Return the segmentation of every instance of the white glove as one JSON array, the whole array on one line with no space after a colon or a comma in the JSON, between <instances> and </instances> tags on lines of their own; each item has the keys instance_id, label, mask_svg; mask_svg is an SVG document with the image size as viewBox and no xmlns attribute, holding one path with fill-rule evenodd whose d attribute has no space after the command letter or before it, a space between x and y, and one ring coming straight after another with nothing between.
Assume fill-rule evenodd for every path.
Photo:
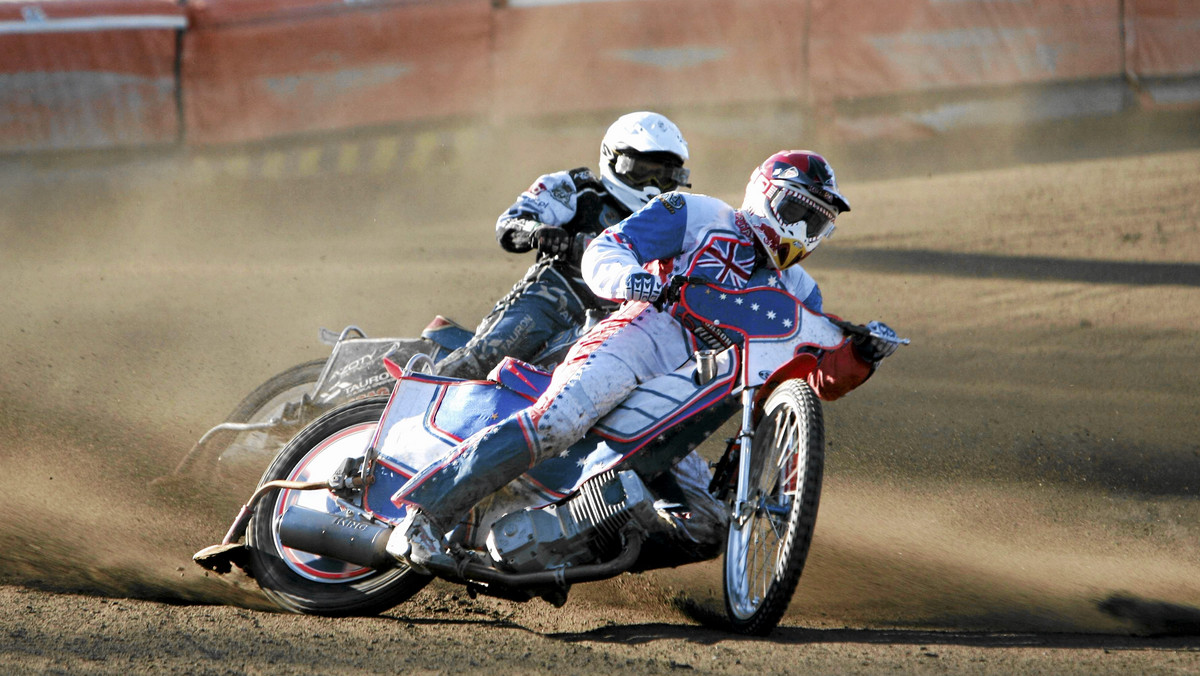
<instances>
[{"instance_id":1,"label":"white glove","mask_svg":"<svg viewBox=\"0 0 1200 676\"><path fill-rule=\"evenodd\" d=\"M633 301L653 302L658 298L662 291L663 286L656 276L644 271L631 273L626 279L625 290L625 299Z\"/></svg>"},{"instance_id":2,"label":"white glove","mask_svg":"<svg viewBox=\"0 0 1200 676\"><path fill-rule=\"evenodd\" d=\"M865 326L872 332L870 336L857 335L852 339L855 347L859 354L864 360L876 364L892 354L902 342L898 337L895 331L882 322L872 321Z\"/></svg>"}]
</instances>

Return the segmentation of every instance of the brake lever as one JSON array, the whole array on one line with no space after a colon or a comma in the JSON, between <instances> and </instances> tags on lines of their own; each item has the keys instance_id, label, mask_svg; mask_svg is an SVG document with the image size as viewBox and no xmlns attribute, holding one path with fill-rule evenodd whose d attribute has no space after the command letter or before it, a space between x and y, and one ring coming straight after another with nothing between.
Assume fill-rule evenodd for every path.
<instances>
[{"instance_id":1,"label":"brake lever","mask_svg":"<svg viewBox=\"0 0 1200 676\"><path fill-rule=\"evenodd\" d=\"M902 345L907 345L911 343L910 339L895 337L894 339L874 333L866 326L839 319L826 315L825 318L848 334L856 335L869 338L871 337L884 339Z\"/></svg>"},{"instance_id":2,"label":"brake lever","mask_svg":"<svg viewBox=\"0 0 1200 676\"><path fill-rule=\"evenodd\" d=\"M871 335L870 331L866 326L835 318L831 316L825 316L830 322L847 333L867 337Z\"/></svg>"},{"instance_id":3,"label":"brake lever","mask_svg":"<svg viewBox=\"0 0 1200 676\"><path fill-rule=\"evenodd\" d=\"M672 276L666 287L664 287L659 296L653 303L654 307L661 312L668 305L674 304L680 300L684 286L691 284L707 284L706 280L691 277L684 275Z\"/></svg>"}]
</instances>

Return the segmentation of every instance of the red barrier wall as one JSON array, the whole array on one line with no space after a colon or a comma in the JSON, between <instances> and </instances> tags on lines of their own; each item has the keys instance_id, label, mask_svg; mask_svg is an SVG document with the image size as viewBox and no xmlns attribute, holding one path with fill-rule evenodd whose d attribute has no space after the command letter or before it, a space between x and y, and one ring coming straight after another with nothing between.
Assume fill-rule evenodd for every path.
<instances>
[{"instance_id":1,"label":"red barrier wall","mask_svg":"<svg viewBox=\"0 0 1200 676\"><path fill-rule=\"evenodd\" d=\"M185 24L183 13L173 0L60 0L53 2L0 3L0 152L92 149L176 142L179 135L175 74L176 34Z\"/></svg>"},{"instance_id":2,"label":"red barrier wall","mask_svg":"<svg viewBox=\"0 0 1200 676\"><path fill-rule=\"evenodd\" d=\"M432 118L543 114L737 104L792 104L844 138L927 135L960 123L987 124L1110 113L1128 105L1127 75L1146 106L1200 104L1200 3L1195 0L608 0L513 6L490 0L184 0L185 10L177 0L30 0L0 3L0 152L136 146L185 140L193 144L231 143ZM1029 86L1020 99L1002 100L1011 85Z\"/></svg>"},{"instance_id":3,"label":"red barrier wall","mask_svg":"<svg viewBox=\"0 0 1200 676\"><path fill-rule=\"evenodd\" d=\"M1121 72L1120 14L1118 0L1033 0L1025 2L976 1L938 2L929 0L813 0L811 79L815 103L851 98L992 86L1119 76Z\"/></svg>"},{"instance_id":4,"label":"red barrier wall","mask_svg":"<svg viewBox=\"0 0 1200 676\"><path fill-rule=\"evenodd\" d=\"M476 114L485 109L490 91L489 54L491 22L490 0L396 0L351 4L338 0L207 0L188 6L193 26L185 38L182 59L185 119L189 141L199 144L240 141L316 131L348 128L422 118Z\"/></svg>"},{"instance_id":5,"label":"red barrier wall","mask_svg":"<svg viewBox=\"0 0 1200 676\"><path fill-rule=\"evenodd\" d=\"M518 115L739 102L795 100L804 96L804 41L807 30L806 2L798 0L628 0L497 9L495 49L495 101L499 111Z\"/></svg>"},{"instance_id":6,"label":"red barrier wall","mask_svg":"<svg viewBox=\"0 0 1200 676\"><path fill-rule=\"evenodd\" d=\"M1200 3L1193 0L1126 0L1127 44L1128 70L1139 77L1200 75Z\"/></svg>"}]
</instances>

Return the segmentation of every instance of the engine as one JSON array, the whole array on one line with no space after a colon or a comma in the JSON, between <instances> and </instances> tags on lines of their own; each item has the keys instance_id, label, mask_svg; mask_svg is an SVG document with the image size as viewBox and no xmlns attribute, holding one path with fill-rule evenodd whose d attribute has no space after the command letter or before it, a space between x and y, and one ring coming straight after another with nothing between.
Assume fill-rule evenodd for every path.
<instances>
[{"instance_id":1,"label":"engine","mask_svg":"<svg viewBox=\"0 0 1200 676\"><path fill-rule=\"evenodd\" d=\"M499 568L518 573L535 572L591 563L614 556L620 545L619 530L633 518L648 530L656 528L658 521L653 505L654 498L639 477L632 470L602 474L585 483L575 495L563 502L537 509L529 509L505 515L495 522L485 542L493 561Z\"/></svg>"}]
</instances>

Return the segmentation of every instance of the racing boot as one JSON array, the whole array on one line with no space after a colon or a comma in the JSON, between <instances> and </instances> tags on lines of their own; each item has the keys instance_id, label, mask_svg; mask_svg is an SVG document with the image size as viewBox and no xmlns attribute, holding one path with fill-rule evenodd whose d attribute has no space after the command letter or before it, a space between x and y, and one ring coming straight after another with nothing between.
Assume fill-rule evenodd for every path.
<instances>
[{"instance_id":1,"label":"racing boot","mask_svg":"<svg viewBox=\"0 0 1200 676\"><path fill-rule=\"evenodd\" d=\"M392 532L385 547L386 551L402 563L419 573L428 575L432 573L428 566L439 568L455 568L456 562L448 552L444 536L441 529L419 510L412 508Z\"/></svg>"}]
</instances>

